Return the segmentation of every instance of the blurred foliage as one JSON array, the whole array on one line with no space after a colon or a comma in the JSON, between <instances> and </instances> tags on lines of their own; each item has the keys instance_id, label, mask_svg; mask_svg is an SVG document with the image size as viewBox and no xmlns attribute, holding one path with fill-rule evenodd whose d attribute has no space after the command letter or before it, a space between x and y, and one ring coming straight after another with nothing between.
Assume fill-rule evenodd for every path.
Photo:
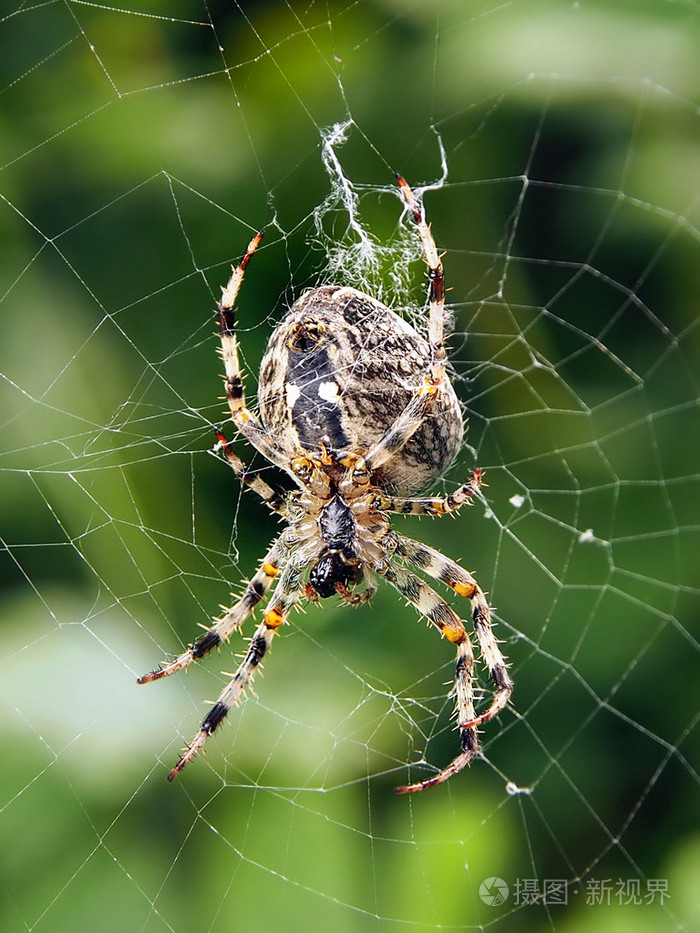
<instances>
[{"instance_id":1,"label":"blurred foliage","mask_svg":"<svg viewBox=\"0 0 700 933\"><path fill-rule=\"evenodd\" d=\"M6 754L0 788L0 926L3 931L296 929L344 931L491 927L508 931L672 930L698 923L697 749L698 485L698 6L691 2L469 2L138 2L98 4L61 0L0 14L4 53L0 66L0 335L2 412L2 725ZM163 777L232 662L230 653L183 678L141 692L133 679L190 638L256 564L277 525L208 451L224 415L210 308L253 229L268 229L240 297L240 319L249 393L270 330L292 297L323 278L324 258L313 219L331 190L321 157L322 128L350 119L353 124L338 157L360 196L360 220L383 243L396 238L401 206L392 189L394 171L418 185L440 178L442 144L449 177L424 199L445 263L455 321L450 353L470 426L466 449L444 483L453 489L475 462L487 469L487 500L453 522L406 521L406 531L463 560L489 592L517 684L513 707L483 733L486 760L445 787L413 799L393 798L392 786L428 772L407 762L446 763L456 748L443 684L451 678L451 652L388 591L356 613L334 608L298 616L275 648L259 691L175 787ZM667 878L671 897L663 904L587 904L591 880ZM513 905L515 879L565 879L569 906ZM478 886L492 875L508 880L512 897L503 907L484 905ZM341 206L324 217L327 232L352 240ZM413 289L396 304L423 301L422 265L416 262Z\"/></svg>"}]
</instances>

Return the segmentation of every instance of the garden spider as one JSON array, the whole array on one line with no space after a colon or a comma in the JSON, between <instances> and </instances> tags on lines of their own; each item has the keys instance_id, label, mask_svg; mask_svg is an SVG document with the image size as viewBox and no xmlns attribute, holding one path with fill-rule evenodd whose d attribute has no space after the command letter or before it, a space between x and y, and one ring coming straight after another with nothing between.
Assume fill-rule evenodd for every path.
<instances>
[{"instance_id":1,"label":"garden spider","mask_svg":"<svg viewBox=\"0 0 700 933\"><path fill-rule=\"evenodd\" d=\"M246 407L239 362L234 307L247 265L263 237L257 233L224 289L218 308L227 402L237 430L264 458L291 476L296 490L278 494L265 480L249 471L219 431L218 446L235 472L287 525L275 539L239 600L176 659L137 680L146 684L186 667L229 639L272 588L267 608L238 668L167 778L171 781L201 749L244 692L279 629L300 599L315 602L335 595L355 607L375 594L377 576L387 581L457 648L454 689L461 751L447 767L423 781L396 789L400 793L414 792L442 783L468 765L478 752L477 727L498 713L507 704L513 685L492 630L488 602L473 576L440 552L391 530L389 513L439 516L453 512L472 499L481 485L481 470L473 470L469 481L444 498L416 496L447 468L461 447L464 428L457 398L448 378L443 337L445 291L442 262L416 196L403 178L397 175L399 189L414 220L428 265L429 299L427 339L382 303L352 288L330 285L309 289L294 304L272 334L261 365L258 394L260 418ZM473 655L469 636L458 614L411 567L471 601L474 631L495 688L490 706L478 716L473 703Z\"/></svg>"}]
</instances>

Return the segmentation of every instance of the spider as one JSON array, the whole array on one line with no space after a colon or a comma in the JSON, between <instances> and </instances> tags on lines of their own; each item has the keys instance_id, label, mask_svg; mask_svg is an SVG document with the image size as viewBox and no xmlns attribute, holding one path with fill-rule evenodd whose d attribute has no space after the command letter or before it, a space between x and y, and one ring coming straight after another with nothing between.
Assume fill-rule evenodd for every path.
<instances>
[{"instance_id":1,"label":"spider","mask_svg":"<svg viewBox=\"0 0 700 933\"><path fill-rule=\"evenodd\" d=\"M217 307L227 402L235 428L265 459L288 474L297 488L281 494L247 468L220 431L217 446L241 481L286 522L237 601L179 656L138 680L142 685L184 669L230 638L272 590L267 606L240 664L167 778L171 782L204 746L248 686L274 638L297 602L314 602L336 596L352 607L368 601L376 591L378 577L387 581L457 649L454 689L460 753L443 769L421 782L395 788L398 793L416 792L440 784L467 766L478 753L477 727L497 714L508 702L513 686L491 625L489 604L472 574L438 551L390 528L390 513L437 516L452 513L471 501L482 483L482 471L473 469L469 481L444 498L419 496L445 471L461 447L464 429L458 401L447 374L444 342L445 292L442 262L419 201L403 177L397 176L398 189L416 225L429 271L427 339L387 306L353 288L326 284L303 292L273 331L261 364L258 393L259 417L246 406L239 359L234 306L248 264L263 236L257 233L228 281ZM473 692L474 654L462 618L414 570L443 584L470 601L474 631L495 689L489 708L476 715Z\"/></svg>"}]
</instances>

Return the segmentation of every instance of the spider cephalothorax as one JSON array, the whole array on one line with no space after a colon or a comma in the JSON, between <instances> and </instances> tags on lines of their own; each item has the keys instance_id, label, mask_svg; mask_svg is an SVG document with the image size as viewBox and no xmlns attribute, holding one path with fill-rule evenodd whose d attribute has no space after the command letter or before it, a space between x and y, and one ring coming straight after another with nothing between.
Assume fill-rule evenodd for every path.
<instances>
[{"instance_id":1,"label":"spider cephalothorax","mask_svg":"<svg viewBox=\"0 0 700 933\"><path fill-rule=\"evenodd\" d=\"M417 226L428 266L430 286L427 338L382 303L352 288L329 285L309 290L296 301L272 334L260 368L259 418L246 407L238 358L234 305L248 263L263 235L257 234L227 284L218 307L227 400L235 427L261 455L292 477L296 490L279 494L259 476L250 473L220 432L219 445L234 470L287 524L271 546L238 602L176 659L138 680L146 684L188 666L228 639L272 589L267 608L242 661L167 779L172 780L203 746L247 686L274 637L296 603L337 597L354 606L373 596L379 577L391 584L458 649L454 689L461 750L451 764L428 779L397 790L410 793L442 782L466 766L478 752L477 727L505 707L513 686L492 629L488 602L473 576L438 551L391 530L389 514L443 515L470 501L481 485L481 471L474 470L469 481L444 498L419 496L451 463L461 446L463 427L458 401L447 376L444 344L444 285L442 264L418 201L403 178L398 178L399 188ZM474 630L496 691L488 708L477 716L473 699L473 653L465 625L455 611L417 574L416 569L471 601Z\"/></svg>"}]
</instances>

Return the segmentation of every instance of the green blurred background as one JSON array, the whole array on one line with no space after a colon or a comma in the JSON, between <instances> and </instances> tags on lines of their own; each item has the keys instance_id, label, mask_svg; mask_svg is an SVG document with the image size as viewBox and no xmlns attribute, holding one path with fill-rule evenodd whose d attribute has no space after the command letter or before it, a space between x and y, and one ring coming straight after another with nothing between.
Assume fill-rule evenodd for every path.
<instances>
[{"instance_id":1,"label":"green blurred background","mask_svg":"<svg viewBox=\"0 0 700 933\"><path fill-rule=\"evenodd\" d=\"M353 930L652 931L700 928L697 745L699 544L698 289L698 4L691 2L308 2L168 2L105 4L59 0L0 13L0 238L2 604L1 609L0 930L7 931ZM511 707L483 731L484 759L443 787L413 798L395 798L391 788L446 764L456 749L445 692L453 653L386 589L356 613L331 605L296 616L274 647L256 692L172 787L164 776L217 692L239 646L182 677L139 689L134 678L188 642L255 566L277 525L208 450L225 418L212 310L218 290L254 229L268 230L239 300L249 393L270 330L294 295L323 279L328 240L354 241L322 161L323 128L347 121L347 142L335 152L358 196L358 220L383 244L399 244L401 205L391 188L396 170L418 186L447 176L424 200L444 260L455 322L450 351L470 427L465 450L440 487L453 490L475 463L487 470L486 500L453 521L405 520L404 530L462 560L489 593L517 686ZM418 258L396 305L423 302L425 270ZM503 905L484 904L478 889L493 876L510 886ZM346 280L388 295L392 285L347 266ZM564 882L566 905L535 896L554 880ZM646 897L660 879L669 897Z\"/></svg>"}]
</instances>

